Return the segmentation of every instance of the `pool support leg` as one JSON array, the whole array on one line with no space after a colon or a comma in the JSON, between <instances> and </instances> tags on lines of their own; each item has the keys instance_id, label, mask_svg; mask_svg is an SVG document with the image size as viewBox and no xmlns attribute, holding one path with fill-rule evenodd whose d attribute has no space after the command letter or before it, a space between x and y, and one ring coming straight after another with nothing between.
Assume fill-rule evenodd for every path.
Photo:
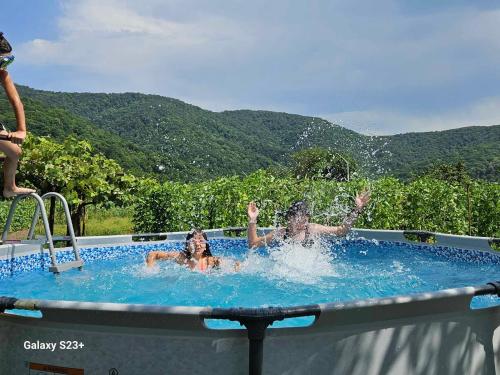
<instances>
[{"instance_id":1,"label":"pool support leg","mask_svg":"<svg viewBox=\"0 0 500 375\"><path fill-rule=\"evenodd\" d=\"M267 319L263 318L262 320L241 320L240 323L246 327L249 341L249 375L262 375L263 351L265 332L269 325L272 325L275 319L271 318Z\"/></svg>"},{"instance_id":2,"label":"pool support leg","mask_svg":"<svg viewBox=\"0 0 500 375\"><path fill-rule=\"evenodd\" d=\"M238 322L246 328L249 341L249 375L261 375L263 362L263 348L266 329L276 321L286 319L286 314L285 309L278 307L270 307L268 308L242 308L220 309L213 309L211 313L204 316L205 318L218 319L225 319Z\"/></svg>"},{"instance_id":3,"label":"pool support leg","mask_svg":"<svg viewBox=\"0 0 500 375\"><path fill-rule=\"evenodd\" d=\"M314 315L317 319L321 313L321 309L319 305L308 305L306 306L299 306L291 308L281 307L255 308L234 308L226 309L216 308L206 313L202 313L202 319L224 319L232 321L236 321L246 328L249 341L249 375L261 375L263 364L263 351L265 334L268 327L276 321L280 321L289 318L308 316Z\"/></svg>"}]
</instances>

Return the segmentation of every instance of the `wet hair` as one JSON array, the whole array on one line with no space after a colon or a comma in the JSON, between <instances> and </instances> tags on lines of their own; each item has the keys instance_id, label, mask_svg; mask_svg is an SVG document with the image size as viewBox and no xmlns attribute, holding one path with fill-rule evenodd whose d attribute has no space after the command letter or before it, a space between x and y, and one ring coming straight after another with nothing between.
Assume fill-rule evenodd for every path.
<instances>
[{"instance_id":1,"label":"wet hair","mask_svg":"<svg viewBox=\"0 0 500 375\"><path fill-rule=\"evenodd\" d=\"M200 229L193 229L192 231L187 234L186 238L185 247L183 252L184 256L188 259L191 259L192 255L192 254L189 248L189 242L195 235L196 234L201 233L206 242L206 248L203 253L203 257L211 257L213 256L210 250L210 246L208 242L208 239L207 234Z\"/></svg>"},{"instance_id":2,"label":"wet hair","mask_svg":"<svg viewBox=\"0 0 500 375\"><path fill-rule=\"evenodd\" d=\"M289 207L285 214L285 218L288 220L298 215L300 215L310 217L310 213L308 205L305 201L296 201Z\"/></svg>"},{"instance_id":3,"label":"wet hair","mask_svg":"<svg viewBox=\"0 0 500 375\"><path fill-rule=\"evenodd\" d=\"M12 48L11 46L5 37L4 38L3 32L0 32L0 55L4 54L8 54L12 52Z\"/></svg>"}]
</instances>

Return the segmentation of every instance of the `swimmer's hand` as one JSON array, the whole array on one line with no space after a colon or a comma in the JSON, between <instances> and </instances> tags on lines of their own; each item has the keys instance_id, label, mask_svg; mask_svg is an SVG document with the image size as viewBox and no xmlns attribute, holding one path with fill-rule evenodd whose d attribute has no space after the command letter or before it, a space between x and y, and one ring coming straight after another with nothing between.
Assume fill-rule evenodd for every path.
<instances>
[{"instance_id":1,"label":"swimmer's hand","mask_svg":"<svg viewBox=\"0 0 500 375\"><path fill-rule=\"evenodd\" d=\"M247 210L249 222L253 222L255 223L259 214L259 210L256 205L253 201L248 204L248 206Z\"/></svg>"},{"instance_id":2,"label":"swimmer's hand","mask_svg":"<svg viewBox=\"0 0 500 375\"><path fill-rule=\"evenodd\" d=\"M355 200L356 208L359 210L363 209L368 203L370 200L370 195L371 195L370 191L369 191L365 189L359 194L357 196Z\"/></svg>"}]
</instances>

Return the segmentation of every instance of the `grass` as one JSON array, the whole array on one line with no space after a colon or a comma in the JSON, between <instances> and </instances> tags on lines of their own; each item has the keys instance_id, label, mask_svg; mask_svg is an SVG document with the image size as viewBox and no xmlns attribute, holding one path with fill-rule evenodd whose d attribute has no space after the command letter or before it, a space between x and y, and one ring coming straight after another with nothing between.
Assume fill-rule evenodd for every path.
<instances>
[{"instance_id":1,"label":"grass","mask_svg":"<svg viewBox=\"0 0 500 375\"><path fill-rule=\"evenodd\" d=\"M89 218L86 222L86 230L85 235L88 236L110 235L125 234L129 234L133 233L133 225L130 217L108 217L103 219L94 217L95 218ZM66 224L56 224L54 229L55 235L66 235ZM37 232L43 233L41 224L37 227Z\"/></svg>"},{"instance_id":2,"label":"grass","mask_svg":"<svg viewBox=\"0 0 500 375\"><path fill-rule=\"evenodd\" d=\"M133 226L132 219L133 211L130 207L126 208L120 208L116 207L108 209L93 207L87 210L87 218L85 224L85 236L91 236L108 235L129 234L133 233ZM56 213L56 222L54 228L54 235L66 235L66 222L63 213L58 210ZM43 224L40 219L36 228L35 235L44 234ZM26 231L21 231L11 234L13 235L8 238L20 235L28 232ZM25 234L23 238L26 238Z\"/></svg>"}]
</instances>

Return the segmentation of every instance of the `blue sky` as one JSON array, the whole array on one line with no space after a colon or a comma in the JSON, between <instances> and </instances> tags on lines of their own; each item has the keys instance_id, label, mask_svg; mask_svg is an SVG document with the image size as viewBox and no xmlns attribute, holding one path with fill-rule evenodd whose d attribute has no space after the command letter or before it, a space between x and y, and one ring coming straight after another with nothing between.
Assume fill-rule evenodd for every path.
<instances>
[{"instance_id":1,"label":"blue sky","mask_svg":"<svg viewBox=\"0 0 500 375\"><path fill-rule=\"evenodd\" d=\"M366 134L386 134L447 129L472 125L500 125L500 3L490 1L412 0L349 1L315 0L301 2L277 0L271 1L119 0L22 0L3 3L0 26L14 46L16 59L10 70L16 82L36 88L57 91L100 92L142 92L174 97L210 110L262 109L317 116Z\"/></svg>"}]
</instances>

